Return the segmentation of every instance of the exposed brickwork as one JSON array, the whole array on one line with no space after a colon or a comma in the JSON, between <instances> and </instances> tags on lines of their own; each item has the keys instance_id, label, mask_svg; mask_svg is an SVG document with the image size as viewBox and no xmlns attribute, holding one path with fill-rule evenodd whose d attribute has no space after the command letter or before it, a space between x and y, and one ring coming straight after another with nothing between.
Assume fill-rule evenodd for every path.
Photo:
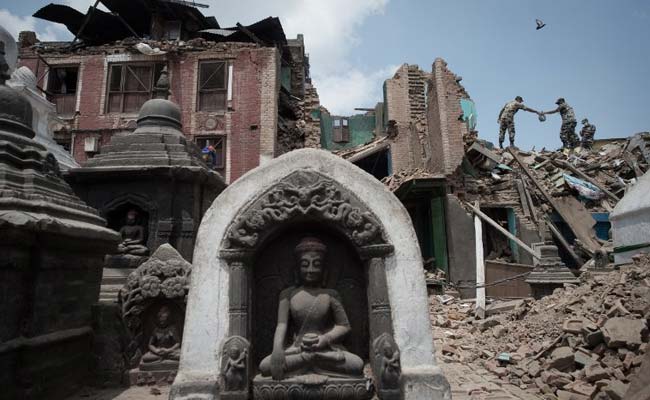
<instances>
[{"instance_id":1,"label":"exposed brickwork","mask_svg":"<svg viewBox=\"0 0 650 400\"><path fill-rule=\"evenodd\" d=\"M387 120L396 120L398 132L391 145L391 150L393 166L393 172L416 168L431 168L431 152L429 148L428 122L426 115L426 88L429 75L416 65L403 64L393 77L386 81Z\"/></svg>"},{"instance_id":2,"label":"exposed brickwork","mask_svg":"<svg viewBox=\"0 0 650 400\"><path fill-rule=\"evenodd\" d=\"M461 164L464 154L464 146L463 137L469 133L466 124L458 118L462 115L460 99L470 97L458 80L458 77L447 68L447 64L442 58L437 58L434 62L432 68L432 75L427 95L428 102L427 106L427 117L432 155L431 166L435 172L450 174Z\"/></svg>"},{"instance_id":3,"label":"exposed brickwork","mask_svg":"<svg viewBox=\"0 0 650 400\"><path fill-rule=\"evenodd\" d=\"M278 52L267 55L264 67L261 74L261 99L260 111L259 144L260 148L259 153L259 164L270 160L276 156L277 133L278 117L278 105L280 81L280 56Z\"/></svg>"},{"instance_id":4,"label":"exposed brickwork","mask_svg":"<svg viewBox=\"0 0 650 400\"><path fill-rule=\"evenodd\" d=\"M275 156L280 70L280 56L277 48L244 43L221 43L200 51L187 51L158 56L149 56L131 53L125 46L104 46L102 52L89 50L75 55L66 52L42 54L50 65L79 65L77 113L62 130L70 135L73 142L73 155L78 162L83 163L93 154L84 152L84 138L91 135L99 138L101 145L108 143L115 132L132 131L135 127L136 113L106 113L105 99L109 62L167 62L170 82L170 99L178 104L182 111L183 133L192 139L202 136L226 135L226 171L222 171L227 182L231 182L259 164L261 157L271 158ZM228 102L228 110L224 112L197 112L198 65L201 60L225 60L232 74L232 100ZM47 82L46 67L30 49L22 48L20 56L20 64L27 66L38 76L46 75L39 83L46 88Z\"/></svg>"},{"instance_id":5,"label":"exposed brickwork","mask_svg":"<svg viewBox=\"0 0 650 400\"><path fill-rule=\"evenodd\" d=\"M413 151L411 147L412 142L409 137L411 120L410 116L408 64L403 64L396 72L392 78L385 81L385 85L387 109L387 120L395 120L398 134L394 137L391 147L391 155L393 172L412 168L413 164Z\"/></svg>"},{"instance_id":6,"label":"exposed brickwork","mask_svg":"<svg viewBox=\"0 0 650 400\"><path fill-rule=\"evenodd\" d=\"M320 103L317 91L311 84L307 84L305 91L305 96L303 106L305 127L304 128L305 133L304 146L307 148L321 148L321 143L320 138L321 134L320 127L320 119L314 111L318 110L320 107Z\"/></svg>"}]
</instances>

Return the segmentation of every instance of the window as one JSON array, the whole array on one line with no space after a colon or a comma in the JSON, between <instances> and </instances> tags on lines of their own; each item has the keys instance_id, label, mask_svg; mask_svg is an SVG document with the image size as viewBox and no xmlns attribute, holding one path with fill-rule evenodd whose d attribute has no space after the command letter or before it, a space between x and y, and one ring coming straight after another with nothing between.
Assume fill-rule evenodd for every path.
<instances>
[{"instance_id":1,"label":"window","mask_svg":"<svg viewBox=\"0 0 650 400\"><path fill-rule=\"evenodd\" d=\"M225 111L227 107L227 84L228 82L226 62L220 61L211 61L209 62L201 62L199 65L199 76L197 98L197 111Z\"/></svg>"},{"instance_id":2,"label":"window","mask_svg":"<svg viewBox=\"0 0 650 400\"><path fill-rule=\"evenodd\" d=\"M202 156L205 162L214 169L221 169L225 168L226 142L226 136L204 136L195 138L196 144L202 149ZM209 149L209 146L212 146L213 150Z\"/></svg>"},{"instance_id":3,"label":"window","mask_svg":"<svg viewBox=\"0 0 650 400\"><path fill-rule=\"evenodd\" d=\"M109 71L106 110L109 113L136 113L146 101L153 97L153 90L156 81L159 77L164 65L162 62L155 64L110 64Z\"/></svg>"},{"instance_id":4,"label":"window","mask_svg":"<svg viewBox=\"0 0 650 400\"><path fill-rule=\"evenodd\" d=\"M47 91L49 100L56 105L57 114L64 116L70 116L75 113L76 105L76 97L78 78L78 72L79 68L75 66L67 66L65 67L55 67L50 69L48 76L48 82Z\"/></svg>"},{"instance_id":5,"label":"window","mask_svg":"<svg viewBox=\"0 0 650 400\"><path fill-rule=\"evenodd\" d=\"M350 142L349 126L349 122L348 118L335 118L333 121L333 141L338 143L341 142Z\"/></svg>"}]
</instances>

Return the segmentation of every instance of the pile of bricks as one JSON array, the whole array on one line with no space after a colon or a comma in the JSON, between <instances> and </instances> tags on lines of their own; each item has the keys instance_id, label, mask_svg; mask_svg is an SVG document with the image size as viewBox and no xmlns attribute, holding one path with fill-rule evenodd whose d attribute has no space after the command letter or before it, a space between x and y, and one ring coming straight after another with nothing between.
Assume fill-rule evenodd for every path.
<instances>
[{"instance_id":1,"label":"pile of bricks","mask_svg":"<svg viewBox=\"0 0 650 400\"><path fill-rule=\"evenodd\" d=\"M584 399L613 400L622 399L631 381L640 368L648 345L648 325L650 321L650 255L636 257L635 264L607 273L583 274L580 285L569 285L538 301L528 299L496 303L488 306L486 319L478 320L473 317L473 303L452 300L447 296L431 296L431 320L435 335L440 342L437 347L443 361L480 365L497 376L506 383L513 384L525 390L551 398L580 400Z\"/></svg>"}]
</instances>

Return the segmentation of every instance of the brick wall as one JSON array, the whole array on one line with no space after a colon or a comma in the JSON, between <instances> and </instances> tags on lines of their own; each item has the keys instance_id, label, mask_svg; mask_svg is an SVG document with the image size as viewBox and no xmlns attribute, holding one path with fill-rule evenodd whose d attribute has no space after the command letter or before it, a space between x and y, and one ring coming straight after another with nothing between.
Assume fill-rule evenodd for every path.
<instances>
[{"instance_id":1,"label":"brick wall","mask_svg":"<svg viewBox=\"0 0 650 400\"><path fill-rule=\"evenodd\" d=\"M107 48L104 53L75 55L65 53L43 54L50 65L80 65L78 89L77 115L70 119L65 129L74 139L72 154L78 162L83 163L89 154L84 151L84 138L91 135L99 138L101 145L108 143L114 133L134 130L137 113L106 113L105 95L108 76L108 64L114 62L166 62L169 70L170 88L170 99L180 106L182 114L183 133L192 140L199 136L226 135L226 170L224 176L228 182L232 182L249 170L259 165L261 152L267 157L274 157L277 128L277 112L280 60L277 48L237 43L221 43L206 50L169 53L165 56L150 56L129 53L122 47ZM197 112L197 85L199 60L225 60L232 74L232 100L228 102L228 110L224 112ZM21 49L20 64L28 66L39 77L45 72L45 66L27 49ZM47 88L47 74L39 84Z\"/></svg>"},{"instance_id":2,"label":"brick wall","mask_svg":"<svg viewBox=\"0 0 650 400\"><path fill-rule=\"evenodd\" d=\"M391 145L391 153L393 173L402 170L412 168L413 162L411 144L409 136L411 119L410 118L409 93L409 85L408 64L403 64L395 73L393 77L385 81L385 89L387 109L387 120L395 120L398 132Z\"/></svg>"},{"instance_id":3,"label":"brick wall","mask_svg":"<svg viewBox=\"0 0 650 400\"><path fill-rule=\"evenodd\" d=\"M437 58L434 62L432 68L432 74L427 95L427 119L429 132L430 148L432 152L432 171L450 175L461 164L464 154L463 136L469 133L466 124L458 118L462 115L460 99L470 97L459 82L458 77L448 69L447 64L443 59Z\"/></svg>"},{"instance_id":4,"label":"brick wall","mask_svg":"<svg viewBox=\"0 0 650 400\"><path fill-rule=\"evenodd\" d=\"M393 165L393 172L417 168L430 168L431 152L429 148L428 127L426 108L426 88L429 75L423 71L416 65L403 64L398 70L393 77L385 82L386 88L386 99L387 119L397 121L398 133L391 144L391 150Z\"/></svg>"}]
</instances>

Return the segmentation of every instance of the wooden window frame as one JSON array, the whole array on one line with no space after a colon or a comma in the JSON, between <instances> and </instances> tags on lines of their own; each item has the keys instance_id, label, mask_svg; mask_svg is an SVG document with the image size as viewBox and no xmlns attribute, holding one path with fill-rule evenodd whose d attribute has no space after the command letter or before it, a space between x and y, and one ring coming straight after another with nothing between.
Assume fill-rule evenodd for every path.
<instances>
[{"instance_id":1,"label":"wooden window frame","mask_svg":"<svg viewBox=\"0 0 650 400\"><path fill-rule=\"evenodd\" d=\"M196 104L196 111L203 112L214 112L225 113L228 108L228 95L229 63L225 60L200 60L198 64L197 73ZM223 79L223 88L205 89L203 87L210 79L214 74L209 76L206 80L206 82L201 82L201 73L203 66L210 64L222 64L223 68L222 68L224 76ZM219 94L223 94L223 104L218 104L212 107L203 103L202 98L202 94L212 94L210 93Z\"/></svg>"},{"instance_id":2,"label":"wooden window frame","mask_svg":"<svg viewBox=\"0 0 650 400\"><path fill-rule=\"evenodd\" d=\"M136 110L125 111L125 96L130 94L147 93L147 100L153 98L155 85L156 82L157 66L161 71L165 63L159 62L117 62L108 64L108 68L106 88L105 103L105 114L134 114L139 112L139 108ZM132 67L149 67L151 71L149 79L149 86L148 90L125 90L128 69ZM113 67L121 67L120 86L120 90L112 90L111 86ZM120 96L120 101L119 110L111 110L111 95ZM130 73L139 81L141 85L145 86L145 83L141 81L133 71Z\"/></svg>"},{"instance_id":3,"label":"wooden window frame","mask_svg":"<svg viewBox=\"0 0 650 400\"><path fill-rule=\"evenodd\" d=\"M332 138L333 142L338 143L349 143L350 141L349 122L349 118L345 117L335 117L332 122L332 132L333 130Z\"/></svg>"},{"instance_id":4,"label":"wooden window frame","mask_svg":"<svg viewBox=\"0 0 650 400\"><path fill-rule=\"evenodd\" d=\"M63 64L61 65L54 65L48 70L47 95L48 100L55 104L57 113L62 116L67 117L73 116L76 112L76 107L80 78L80 64ZM55 71L62 69L76 69L77 78L74 93L70 94L71 93L62 94L64 93L54 93L51 87L54 81L52 75Z\"/></svg>"}]
</instances>

